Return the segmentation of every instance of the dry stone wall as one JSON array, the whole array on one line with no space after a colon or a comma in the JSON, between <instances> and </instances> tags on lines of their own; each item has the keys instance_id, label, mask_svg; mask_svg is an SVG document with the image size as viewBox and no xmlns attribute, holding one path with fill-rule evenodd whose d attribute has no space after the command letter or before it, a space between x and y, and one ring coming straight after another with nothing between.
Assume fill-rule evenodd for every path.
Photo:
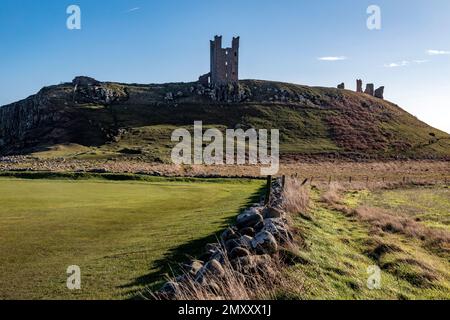
<instances>
[{"instance_id":1,"label":"dry stone wall","mask_svg":"<svg viewBox=\"0 0 450 320\"><path fill-rule=\"evenodd\" d=\"M272 199L269 205L264 206L262 202L255 204L237 216L235 224L226 229L221 235L217 243L208 244L205 249L204 260L192 260L187 266L184 273L175 279L166 283L155 296L161 299L176 299L187 283L193 281L196 285L209 287L213 285L211 279L216 281L225 275L225 267L231 265L234 272L240 273L243 277L258 273L271 272L270 263L283 245L293 240L293 236L287 215L281 208L282 200L282 186L280 180L276 180L272 186Z\"/></svg>"}]
</instances>

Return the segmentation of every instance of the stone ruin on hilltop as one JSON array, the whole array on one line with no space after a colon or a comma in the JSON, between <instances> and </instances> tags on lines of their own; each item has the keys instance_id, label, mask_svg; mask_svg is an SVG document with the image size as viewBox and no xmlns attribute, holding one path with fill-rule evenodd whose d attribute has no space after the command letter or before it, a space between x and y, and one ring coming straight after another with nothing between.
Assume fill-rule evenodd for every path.
<instances>
[{"instance_id":1,"label":"stone ruin on hilltop","mask_svg":"<svg viewBox=\"0 0 450 320\"><path fill-rule=\"evenodd\" d=\"M357 79L356 82L356 92L359 93L364 93L375 97L380 99L384 99L384 86L382 86L375 90L375 87L373 83L368 83L364 92L363 91L363 82L361 79ZM337 86L338 89L345 89L345 83L342 83Z\"/></svg>"},{"instance_id":2,"label":"stone ruin on hilltop","mask_svg":"<svg viewBox=\"0 0 450 320\"><path fill-rule=\"evenodd\" d=\"M228 48L222 48L222 36L215 36L214 40L210 41L210 72L199 77L199 83L207 87L211 86L214 87L232 84L233 85L238 84L239 78L239 37L234 37L232 40L232 47Z\"/></svg>"}]
</instances>

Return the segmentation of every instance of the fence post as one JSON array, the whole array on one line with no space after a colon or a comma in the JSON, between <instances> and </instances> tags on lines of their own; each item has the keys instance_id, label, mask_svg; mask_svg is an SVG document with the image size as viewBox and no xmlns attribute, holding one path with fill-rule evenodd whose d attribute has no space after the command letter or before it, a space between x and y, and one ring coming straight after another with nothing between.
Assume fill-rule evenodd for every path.
<instances>
[{"instance_id":1,"label":"fence post","mask_svg":"<svg viewBox=\"0 0 450 320\"><path fill-rule=\"evenodd\" d=\"M330 175L328 183L330 186L332 179L332 177Z\"/></svg>"},{"instance_id":2,"label":"fence post","mask_svg":"<svg viewBox=\"0 0 450 320\"><path fill-rule=\"evenodd\" d=\"M271 195L272 189L272 176L270 175L268 176L267 176L266 193L265 200L265 204L266 206L270 204Z\"/></svg>"},{"instance_id":3,"label":"fence post","mask_svg":"<svg viewBox=\"0 0 450 320\"><path fill-rule=\"evenodd\" d=\"M286 175L282 175L282 189L285 190L286 180Z\"/></svg>"},{"instance_id":4,"label":"fence post","mask_svg":"<svg viewBox=\"0 0 450 320\"><path fill-rule=\"evenodd\" d=\"M350 175L349 179L349 183L352 183L352 177Z\"/></svg>"}]
</instances>

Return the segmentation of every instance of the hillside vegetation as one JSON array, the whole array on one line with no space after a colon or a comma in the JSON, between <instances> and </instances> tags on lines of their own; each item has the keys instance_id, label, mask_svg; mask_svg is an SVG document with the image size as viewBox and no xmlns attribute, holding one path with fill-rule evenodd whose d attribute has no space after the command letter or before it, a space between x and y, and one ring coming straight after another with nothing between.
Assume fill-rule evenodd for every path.
<instances>
[{"instance_id":1,"label":"hillside vegetation","mask_svg":"<svg viewBox=\"0 0 450 320\"><path fill-rule=\"evenodd\" d=\"M162 162L167 162L174 144L170 140L172 131L178 127L192 128L194 121L203 121L204 127L233 128L280 129L282 154L286 157L294 157L298 155L319 155L329 157L339 157L383 159L411 158L416 159L448 159L450 155L450 135L425 124L392 103L363 94L331 88L312 87L283 83L253 80L240 81L239 91L228 87L219 92L205 88L195 83L178 83L159 85L149 85L106 83L82 84L70 83L44 88L36 95L22 101L0 108L0 155L31 154L43 158L108 159L129 159Z\"/></svg>"}]
</instances>

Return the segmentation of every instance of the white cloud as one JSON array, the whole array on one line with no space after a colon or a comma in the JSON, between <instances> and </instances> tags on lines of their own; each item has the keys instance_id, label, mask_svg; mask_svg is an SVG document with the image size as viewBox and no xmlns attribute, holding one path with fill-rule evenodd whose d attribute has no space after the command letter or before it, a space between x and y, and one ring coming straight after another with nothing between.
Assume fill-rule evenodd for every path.
<instances>
[{"instance_id":1,"label":"white cloud","mask_svg":"<svg viewBox=\"0 0 450 320\"><path fill-rule=\"evenodd\" d=\"M404 67L408 66L412 64L421 64L429 62L429 60L414 60L410 61L404 60L400 62L394 62L389 64L385 64L385 67L389 68L393 68Z\"/></svg>"},{"instance_id":2,"label":"white cloud","mask_svg":"<svg viewBox=\"0 0 450 320\"><path fill-rule=\"evenodd\" d=\"M136 11L140 9L139 7L135 7L133 8L132 8L126 11L128 13Z\"/></svg>"},{"instance_id":3,"label":"white cloud","mask_svg":"<svg viewBox=\"0 0 450 320\"><path fill-rule=\"evenodd\" d=\"M391 64L386 64L385 67L390 68L404 67L409 65L410 63L409 61L403 60L405 61L390 63Z\"/></svg>"},{"instance_id":4,"label":"white cloud","mask_svg":"<svg viewBox=\"0 0 450 320\"><path fill-rule=\"evenodd\" d=\"M323 61L338 61L347 60L348 58L344 56L328 56L326 57L321 57L317 58L318 60Z\"/></svg>"},{"instance_id":5,"label":"white cloud","mask_svg":"<svg viewBox=\"0 0 450 320\"><path fill-rule=\"evenodd\" d=\"M431 50L427 50L427 54L430 55L450 55L450 51L438 50L433 50L429 49Z\"/></svg>"}]
</instances>

